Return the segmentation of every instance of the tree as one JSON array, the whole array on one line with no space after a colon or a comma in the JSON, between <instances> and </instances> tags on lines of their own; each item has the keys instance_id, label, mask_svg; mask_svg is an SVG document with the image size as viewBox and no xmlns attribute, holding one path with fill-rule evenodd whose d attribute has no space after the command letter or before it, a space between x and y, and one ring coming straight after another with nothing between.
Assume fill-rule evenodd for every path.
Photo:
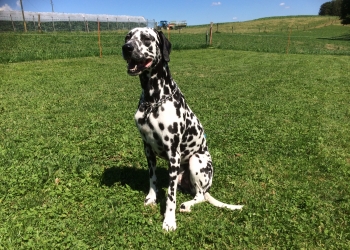
<instances>
[{"instance_id":1,"label":"tree","mask_svg":"<svg viewBox=\"0 0 350 250\"><path fill-rule=\"evenodd\" d=\"M341 21L342 19L342 24L350 24L350 0L342 0L341 7L340 16Z\"/></svg>"},{"instance_id":2,"label":"tree","mask_svg":"<svg viewBox=\"0 0 350 250\"><path fill-rule=\"evenodd\" d=\"M341 7L343 0L331 0L333 1L326 2L320 6L319 15L325 15L336 16L340 16L341 12Z\"/></svg>"},{"instance_id":3,"label":"tree","mask_svg":"<svg viewBox=\"0 0 350 250\"><path fill-rule=\"evenodd\" d=\"M331 15L332 11L332 3L330 2L326 2L322 4L319 11L319 15L323 15L321 16L327 15Z\"/></svg>"},{"instance_id":4,"label":"tree","mask_svg":"<svg viewBox=\"0 0 350 250\"><path fill-rule=\"evenodd\" d=\"M334 0L332 1L333 15L336 16L340 16L341 14L341 8L342 2L345 0Z\"/></svg>"}]
</instances>

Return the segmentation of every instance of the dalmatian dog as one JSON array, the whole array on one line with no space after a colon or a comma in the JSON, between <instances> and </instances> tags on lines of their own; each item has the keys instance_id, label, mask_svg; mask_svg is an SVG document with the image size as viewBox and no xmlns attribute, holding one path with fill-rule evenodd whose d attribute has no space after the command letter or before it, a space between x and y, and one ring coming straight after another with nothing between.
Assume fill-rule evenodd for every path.
<instances>
[{"instance_id":1,"label":"dalmatian dog","mask_svg":"<svg viewBox=\"0 0 350 250\"><path fill-rule=\"evenodd\" d=\"M151 28L134 28L126 35L125 43L122 47L123 58L127 61L127 73L131 76L139 76L142 92L134 119L142 138L148 165L150 186L149 192L144 201L144 205L155 205L157 200L156 175L156 156L169 160L169 183L163 225L163 230L172 231L176 229L175 211L176 207L176 193L177 189L193 194L194 198L180 205L180 212L190 212L193 205L201 202L206 201L217 207L224 207L232 210L242 209L242 205L233 205L222 203L211 196L208 191L212 183L213 175L212 159L209 153L203 128L200 122L187 104L183 95L170 73L168 64L171 45L162 32Z\"/></svg>"}]
</instances>

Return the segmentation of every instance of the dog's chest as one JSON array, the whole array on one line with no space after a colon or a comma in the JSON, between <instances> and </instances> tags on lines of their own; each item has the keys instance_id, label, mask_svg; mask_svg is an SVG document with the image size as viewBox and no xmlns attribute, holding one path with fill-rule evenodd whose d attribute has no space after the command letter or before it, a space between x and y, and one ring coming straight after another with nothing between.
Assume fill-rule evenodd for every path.
<instances>
[{"instance_id":1,"label":"dog's chest","mask_svg":"<svg viewBox=\"0 0 350 250\"><path fill-rule=\"evenodd\" d=\"M157 108L152 110L152 112L146 112L139 108L135 115L135 120L143 141L149 145L157 155L166 159L169 152L177 143L177 149L181 154L181 162L186 162L190 156L201 149L205 148L206 143L202 126L197 118L188 106L178 107L172 101L167 101Z\"/></svg>"},{"instance_id":2,"label":"dog's chest","mask_svg":"<svg viewBox=\"0 0 350 250\"><path fill-rule=\"evenodd\" d=\"M135 119L136 125L140 133L143 140L152 147L152 148L158 155L163 156L165 153L166 149L165 145L169 144L173 139L175 135L181 134L185 128L185 122L183 119L185 110L181 108L176 108L172 101L167 101L160 106L155 108L143 110L139 108L136 112L134 117Z\"/></svg>"}]
</instances>

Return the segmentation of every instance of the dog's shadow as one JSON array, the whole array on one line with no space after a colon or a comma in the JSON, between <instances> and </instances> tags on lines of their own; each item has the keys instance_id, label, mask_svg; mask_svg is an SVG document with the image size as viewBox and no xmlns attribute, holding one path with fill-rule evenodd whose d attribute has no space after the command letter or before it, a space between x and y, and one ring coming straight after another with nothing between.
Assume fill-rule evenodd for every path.
<instances>
[{"instance_id":1,"label":"dog's shadow","mask_svg":"<svg viewBox=\"0 0 350 250\"><path fill-rule=\"evenodd\" d=\"M102 186L112 187L114 184L119 183L122 185L128 185L131 189L141 191L145 193L145 198L148 193L149 189L149 172L147 168L143 169L132 167L126 167L114 167L106 168L103 173L101 177L100 184ZM165 194L164 187L167 187L168 183L169 174L167 168L163 167L156 168L157 182L158 193L157 196L157 201L160 205L160 212L163 214L165 211Z\"/></svg>"}]
</instances>

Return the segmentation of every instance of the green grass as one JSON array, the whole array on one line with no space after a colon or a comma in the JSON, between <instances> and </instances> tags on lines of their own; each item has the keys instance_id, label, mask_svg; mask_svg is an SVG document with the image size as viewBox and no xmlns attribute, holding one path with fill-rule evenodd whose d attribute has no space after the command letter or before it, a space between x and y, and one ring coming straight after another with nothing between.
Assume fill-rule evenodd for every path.
<instances>
[{"instance_id":1,"label":"green grass","mask_svg":"<svg viewBox=\"0 0 350 250\"><path fill-rule=\"evenodd\" d=\"M278 18L260 19L248 22L220 24L218 34L214 25L213 43L211 47L215 48L246 51L281 53L286 53L289 43L288 53L295 54L343 55L350 55L350 27L339 25L339 20L335 20L334 17L300 17ZM85 33L81 32L72 32L44 33L40 34L34 33L5 32L0 34L0 63L17 62L39 60L61 59L94 56L99 56L98 37L96 32ZM165 32L172 42L173 50L201 49L209 47L206 43L207 26L197 26L178 31ZM121 48L127 31L102 32L101 39L103 55L112 55L121 56ZM232 25L235 29L232 34ZM290 36L290 44L288 41Z\"/></svg>"},{"instance_id":2,"label":"green grass","mask_svg":"<svg viewBox=\"0 0 350 250\"><path fill-rule=\"evenodd\" d=\"M265 53L263 43L258 51L239 51L234 48L216 49L175 49L171 55L172 74L205 128L215 171L211 194L224 202L246 205L241 212L218 209L206 203L196 205L190 214L177 213L177 232L164 233L161 228L165 206L167 183L167 162L160 160L158 166L160 201L155 207L143 207L143 201L148 189L147 166L138 132L134 124L133 117L140 93L139 79L127 76L125 63L120 56L118 41L115 41L118 55L82 57L77 53L60 60L62 48L52 49L52 59L35 61L28 55L28 62L6 63L0 65L0 249L152 249L268 249L272 248L301 249L347 249L350 245L350 148L349 57L312 53ZM25 48L24 42L39 37L25 34L23 41L19 40L17 46ZM191 198L187 195L178 193L178 205ZM304 41L317 46L317 34ZM89 36L77 38L76 44L83 44ZM54 36L59 41L67 36L42 34L47 37ZM318 30L331 34L327 27ZM250 38L247 43L254 44Z\"/></svg>"}]
</instances>

